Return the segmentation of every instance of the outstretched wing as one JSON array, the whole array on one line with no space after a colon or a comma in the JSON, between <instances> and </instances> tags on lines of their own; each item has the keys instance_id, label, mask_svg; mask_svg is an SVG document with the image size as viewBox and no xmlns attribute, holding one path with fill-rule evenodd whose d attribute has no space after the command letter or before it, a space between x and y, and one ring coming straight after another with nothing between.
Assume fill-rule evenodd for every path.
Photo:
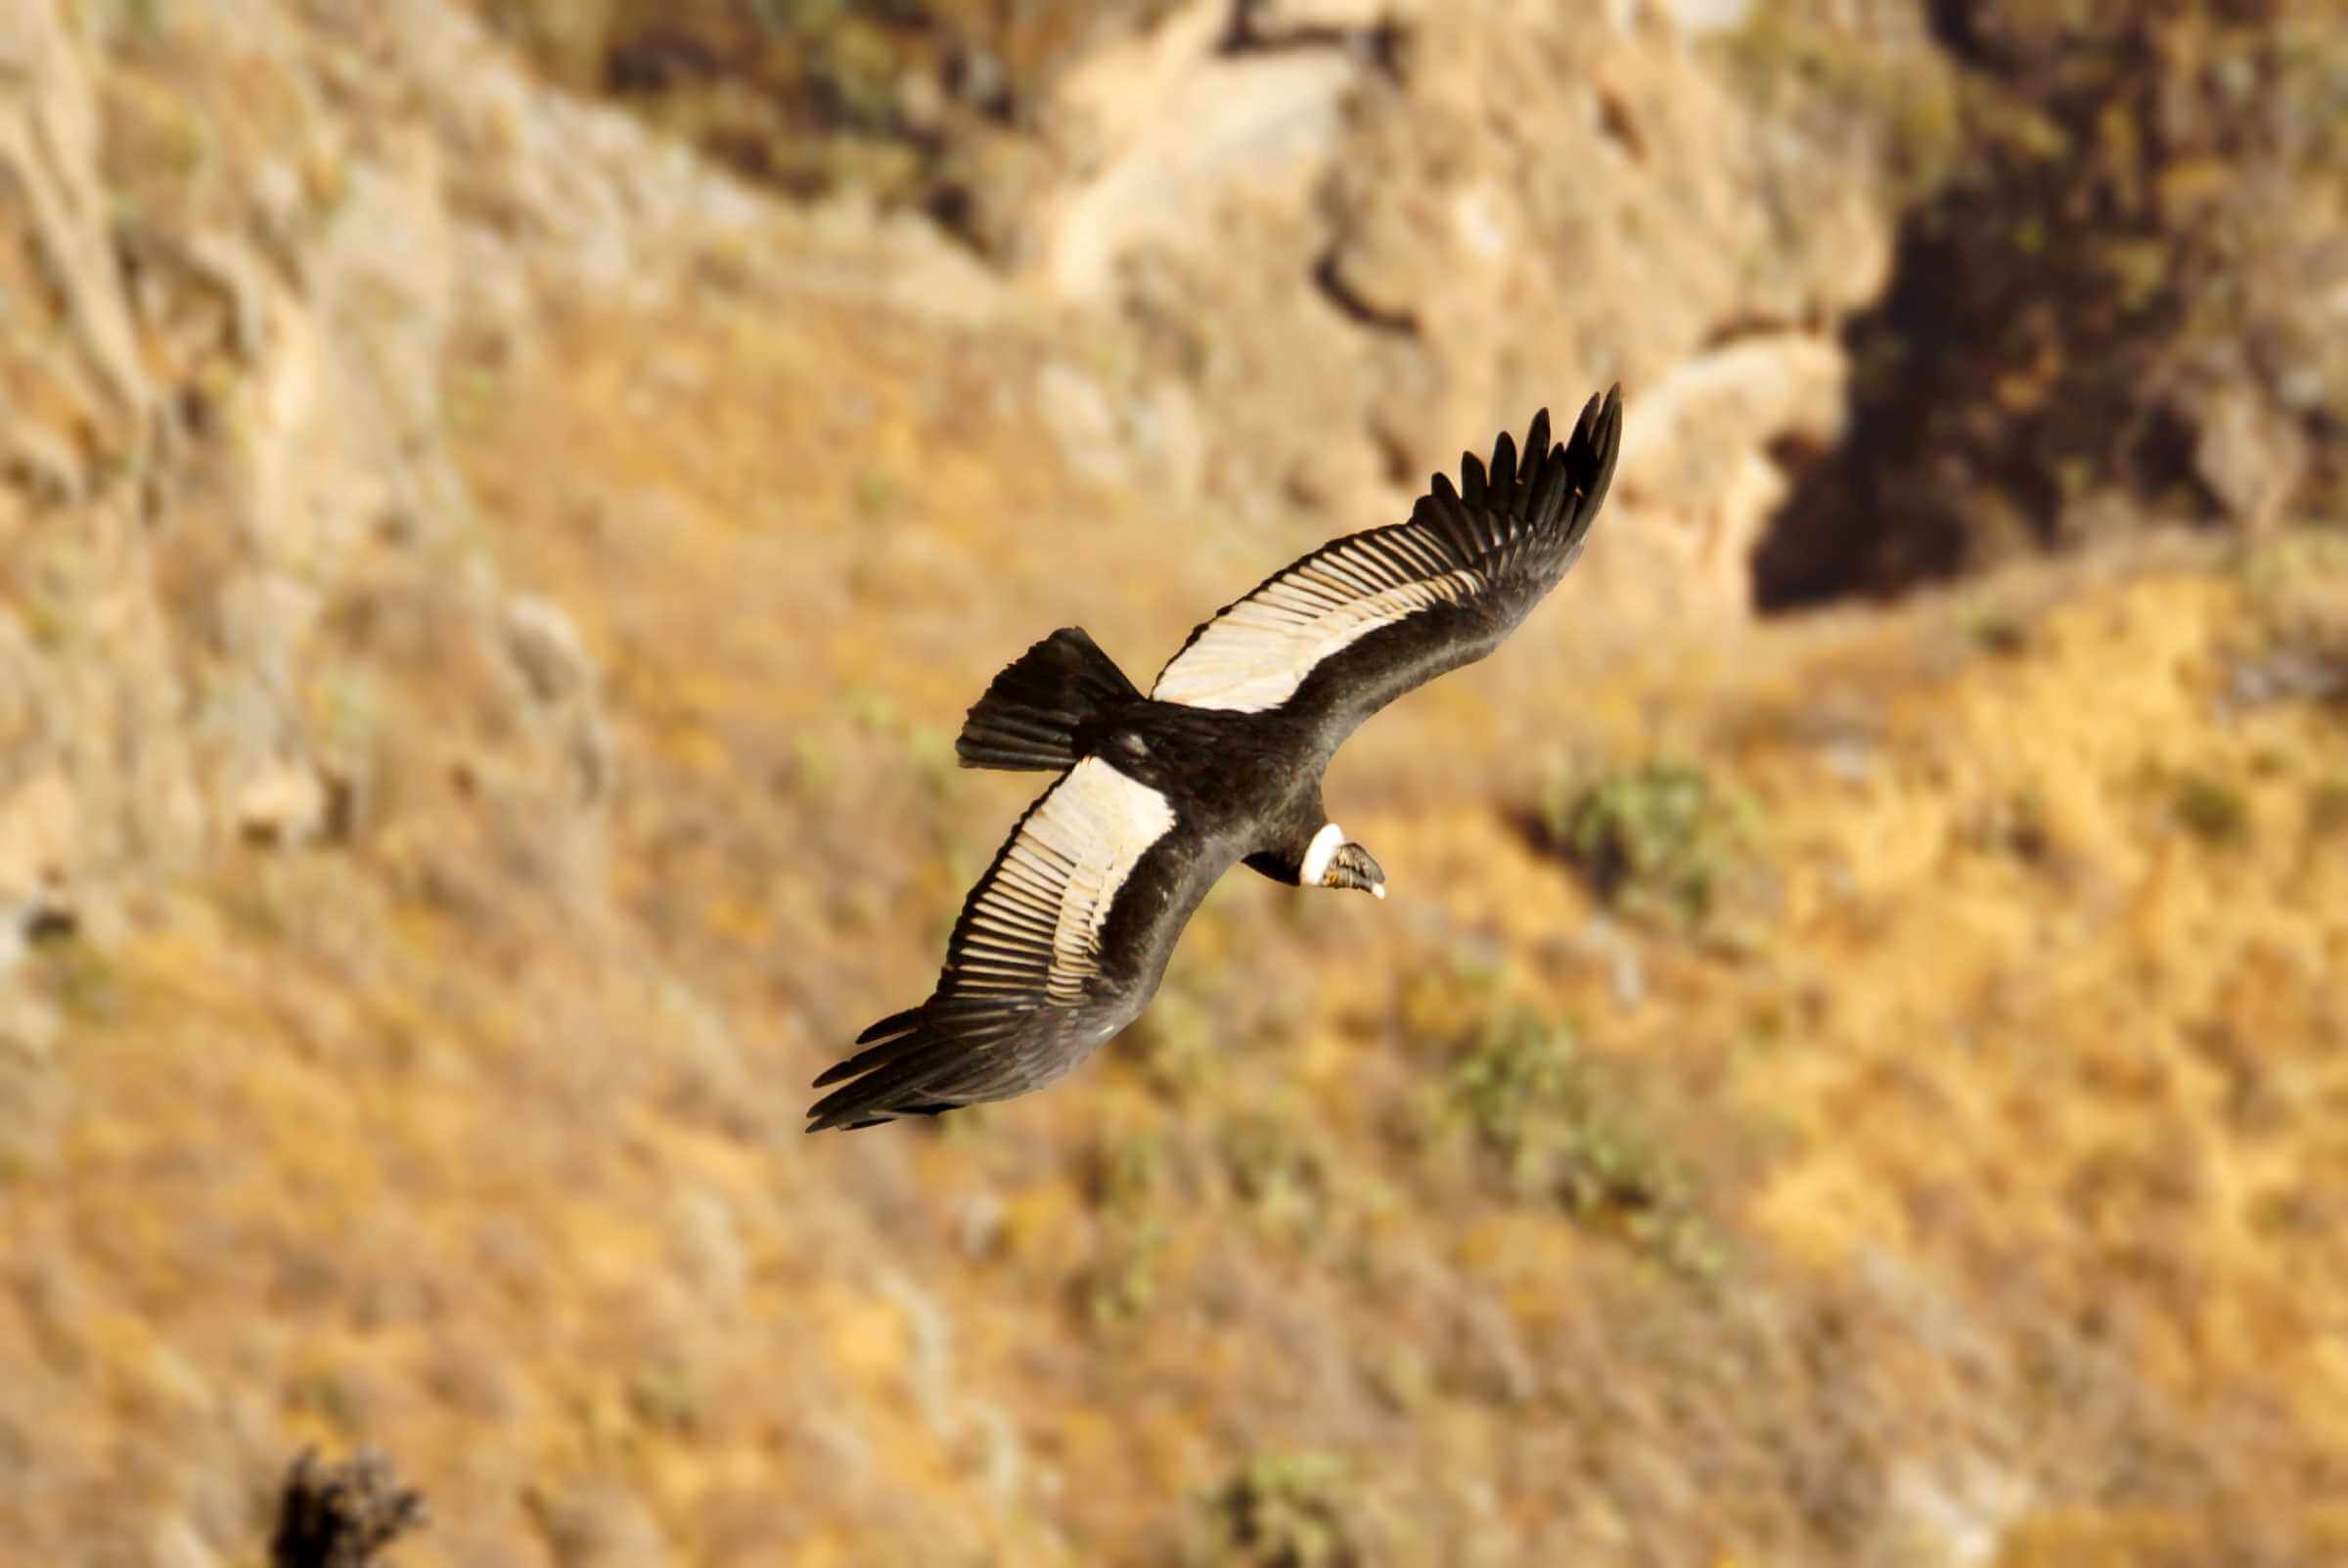
<instances>
[{"instance_id":1,"label":"outstretched wing","mask_svg":"<svg viewBox=\"0 0 2348 1568\"><path fill-rule=\"evenodd\" d=\"M865 1049L815 1079L818 1088L848 1080L810 1108L808 1132L855 1127L1023 1094L1059 1078L1134 1019L1152 996L1182 927L1231 858L1211 853L1164 795L1094 756L1081 760L1032 804L965 903L934 993L924 1005L877 1022L857 1040Z\"/></svg>"},{"instance_id":2,"label":"outstretched wing","mask_svg":"<svg viewBox=\"0 0 2348 1568\"><path fill-rule=\"evenodd\" d=\"M1471 454L1463 456L1460 487L1438 473L1407 522L1338 538L1275 575L1197 628L1160 674L1151 696L1158 700L1248 712L1282 709L1317 724L1330 753L1365 719L1407 691L1491 651L1573 564L1607 490L1619 449L1621 409L1619 386L1588 402L1568 442L1552 445L1546 409L1533 420L1521 461L1509 433L1499 436L1488 469Z\"/></svg>"}]
</instances>

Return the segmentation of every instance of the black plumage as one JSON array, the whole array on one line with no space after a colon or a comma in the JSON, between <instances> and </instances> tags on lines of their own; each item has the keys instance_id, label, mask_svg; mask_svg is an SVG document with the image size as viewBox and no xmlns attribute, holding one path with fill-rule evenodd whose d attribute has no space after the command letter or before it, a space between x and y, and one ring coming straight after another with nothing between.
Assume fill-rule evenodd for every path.
<instances>
[{"instance_id":1,"label":"black plumage","mask_svg":"<svg viewBox=\"0 0 2348 1568\"><path fill-rule=\"evenodd\" d=\"M1087 717L1122 708L1142 695L1080 627L1059 629L1004 669L971 711L957 742L958 757L965 767L1063 770L1075 765L1074 731Z\"/></svg>"},{"instance_id":2,"label":"black plumage","mask_svg":"<svg viewBox=\"0 0 2348 1568\"><path fill-rule=\"evenodd\" d=\"M1405 692L1489 653L1571 567L1603 502L1620 447L1619 388L1589 401L1567 441L1552 443L1546 410L1534 419L1522 451L1503 432L1488 464L1464 454L1459 484L1437 474L1405 522L1336 539L1269 578L1195 630L1144 697L1081 629L1065 628L1039 642L1000 673L969 714L957 750L965 766L1057 771L1061 776L1029 807L965 904L932 997L865 1030L856 1053L815 1081L834 1090L809 1110L809 1131L857 1127L1018 1095L1056 1080L1131 1022L1152 997L1183 926L1221 874L1240 862L1280 881L1384 891L1377 863L1327 821L1320 780L1333 753L1362 722Z\"/></svg>"}]
</instances>

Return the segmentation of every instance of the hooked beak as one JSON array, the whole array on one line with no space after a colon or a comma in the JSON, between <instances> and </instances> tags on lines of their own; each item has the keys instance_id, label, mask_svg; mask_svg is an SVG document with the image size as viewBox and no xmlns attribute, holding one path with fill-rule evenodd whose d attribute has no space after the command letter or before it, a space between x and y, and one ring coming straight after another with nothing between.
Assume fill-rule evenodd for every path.
<instances>
[{"instance_id":1,"label":"hooked beak","mask_svg":"<svg viewBox=\"0 0 2348 1568\"><path fill-rule=\"evenodd\" d=\"M1360 845L1348 842L1341 845L1332 856L1325 880L1328 887L1364 889L1382 901L1386 897L1385 879L1382 870L1369 852Z\"/></svg>"}]
</instances>

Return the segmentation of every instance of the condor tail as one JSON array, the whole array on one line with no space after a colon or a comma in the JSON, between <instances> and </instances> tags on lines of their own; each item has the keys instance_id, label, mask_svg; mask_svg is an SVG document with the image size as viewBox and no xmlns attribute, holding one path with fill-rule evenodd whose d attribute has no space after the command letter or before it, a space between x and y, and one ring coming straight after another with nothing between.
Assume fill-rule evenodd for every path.
<instances>
[{"instance_id":1,"label":"condor tail","mask_svg":"<svg viewBox=\"0 0 2348 1568\"><path fill-rule=\"evenodd\" d=\"M1013 770L1065 770L1078 760L1074 738L1078 728L1142 698L1140 693L1081 628L1069 627L1052 633L1004 669L970 711L956 745L963 767Z\"/></svg>"}]
</instances>

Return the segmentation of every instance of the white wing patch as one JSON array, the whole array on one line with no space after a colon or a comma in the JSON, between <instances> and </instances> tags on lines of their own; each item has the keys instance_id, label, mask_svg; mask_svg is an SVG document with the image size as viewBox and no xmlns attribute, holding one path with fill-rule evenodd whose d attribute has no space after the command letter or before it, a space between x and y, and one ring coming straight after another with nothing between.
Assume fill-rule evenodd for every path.
<instances>
[{"instance_id":1,"label":"white wing patch","mask_svg":"<svg viewBox=\"0 0 2348 1568\"><path fill-rule=\"evenodd\" d=\"M1164 668L1151 694L1156 700L1245 712L1267 711L1288 700L1320 662L1370 633L1438 604L1459 604L1484 591L1486 580L1474 570L1446 569L1432 539L1415 538L1416 528L1408 525L1344 543L1306 559L1225 610Z\"/></svg>"},{"instance_id":2,"label":"white wing patch","mask_svg":"<svg viewBox=\"0 0 2348 1568\"><path fill-rule=\"evenodd\" d=\"M1065 1007L1082 1001L1084 982L1100 970L1099 937L1114 897L1149 848L1175 827L1176 814L1164 794L1135 781L1097 756L1082 760L1051 789L1022 825L975 902L966 941L952 962L959 994L1031 992L1040 966L1047 1003Z\"/></svg>"}]
</instances>

